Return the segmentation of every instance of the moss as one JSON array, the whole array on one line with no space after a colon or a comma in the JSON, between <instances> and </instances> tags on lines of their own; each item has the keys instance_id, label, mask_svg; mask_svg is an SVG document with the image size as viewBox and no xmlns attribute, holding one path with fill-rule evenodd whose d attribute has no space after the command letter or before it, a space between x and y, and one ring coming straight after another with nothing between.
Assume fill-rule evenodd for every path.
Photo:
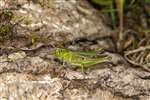
<instances>
[{"instance_id":1,"label":"moss","mask_svg":"<svg viewBox=\"0 0 150 100\"><path fill-rule=\"evenodd\" d=\"M28 18L27 18L23 20L24 24L27 25L28 25L32 24L32 20L31 20Z\"/></svg>"},{"instance_id":2,"label":"moss","mask_svg":"<svg viewBox=\"0 0 150 100\"><path fill-rule=\"evenodd\" d=\"M5 25L4 25L0 27L0 35L3 36L10 35L8 34L12 32L12 27Z\"/></svg>"},{"instance_id":3,"label":"moss","mask_svg":"<svg viewBox=\"0 0 150 100\"><path fill-rule=\"evenodd\" d=\"M22 23L26 25L31 25L33 22L33 18L29 16L25 17L21 17L23 18Z\"/></svg>"},{"instance_id":4,"label":"moss","mask_svg":"<svg viewBox=\"0 0 150 100\"><path fill-rule=\"evenodd\" d=\"M13 28L10 26L4 25L0 27L0 41L4 41L5 39L9 39L10 38L14 36L12 36Z\"/></svg>"},{"instance_id":5,"label":"moss","mask_svg":"<svg viewBox=\"0 0 150 100\"><path fill-rule=\"evenodd\" d=\"M13 13L12 12L7 10L4 10L0 12L0 42L4 42L6 40L11 38L12 37L13 37L14 28L12 23L11 25L11 21L13 17Z\"/></svg>"},{"instance_id":6,"label":"moss","mask_svg":"<svg viewBox=\"0 0 150 100\"><path fill-rule=\"evenodd\" d=\"M13 16L14 16L13 12L6 10L2 11L0 13L0 20L3 21L8 21L12 20Z\"/></svg>"}]
</instances>

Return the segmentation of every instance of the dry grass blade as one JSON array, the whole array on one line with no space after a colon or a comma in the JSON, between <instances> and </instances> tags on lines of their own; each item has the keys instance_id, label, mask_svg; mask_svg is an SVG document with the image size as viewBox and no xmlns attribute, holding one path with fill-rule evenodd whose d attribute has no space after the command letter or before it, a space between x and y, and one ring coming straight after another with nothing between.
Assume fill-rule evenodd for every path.
<instances>
[{"instance_id":1,"label":"dry grass blade","mask_svg":"<svg viewBox=\"0 0 150 100\"><path fill-rule=\"evenodd\" d=\"M126 51L124 56L127 61L132 64L136 66L140 66L141 67L147 71L149 71L150 73L150 67L149 69L150 66L149 65L150 61L149 63L150 55L149 57L150 50L150 46L146 46L144 47L140 47L140 48L128 51ZM135 59L133 59L133 56L138 54L137 58Z\"/></svg>"},{"instance_id":2,"label":"dry grass blade","mask_svg":"<svg viewBox=\"0 0 150 100\"><path fill-rule=\"evenodd\" d=\"M124 4L125 0L115 0L115 1L117 8L119 19L119 35L118 33L119 40L118 38L119 42L118 40L118 45L117 48L118 46L118 51L121 52L122 52L123 44L123 18Z\"/></svg>"}]
</instances>

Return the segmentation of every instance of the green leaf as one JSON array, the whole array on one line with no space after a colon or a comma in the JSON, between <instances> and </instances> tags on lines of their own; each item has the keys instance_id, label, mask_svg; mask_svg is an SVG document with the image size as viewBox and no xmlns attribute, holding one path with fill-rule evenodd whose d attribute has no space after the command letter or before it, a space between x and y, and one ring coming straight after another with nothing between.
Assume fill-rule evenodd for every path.
<instances>
[{"instance_id":1,"label":"green leaf","mask_svg":"<svg viewBox=\"0 0 150 100\"><path fill-rule=\"evenodd\" d=\"M103 5L107 6L112 4L112 0L93 0L91 1L99 5Z\"/></svg>"},{"instance_id":2,"label":"green leaf","mask_svg":"<svg viewBox=\"0 0 150 100\"><path fill-rule=\"evenodd\" d=\"M106 13L116 12L118 10L114 9L109 9L111 8L107 9L102 9L101 12Z\"/></svg>"},{"instance_id":3,"label":"green leaf","mask_svg":"<svg viewBox=\"0 0 150 100\"><path fill-rule=\"evenodd\" d=\"M102 11L110 14L112 20L113 28L115 28L116 24L116 15L115 11L116 13L115 9L116 10L113 4L113 0L93 0L91 1L101 6L106 6L102 8Z\"/></svg>"},{"instance_id":4,"label":"green leaf","mask_svg":"<svg viewBox=\"0 0 150 100\"><path fill-rule=\"evenodd\" d=\"M150 4L150 0L145 0L145 4L146 3Z\"/></svg>"}]
</instances>

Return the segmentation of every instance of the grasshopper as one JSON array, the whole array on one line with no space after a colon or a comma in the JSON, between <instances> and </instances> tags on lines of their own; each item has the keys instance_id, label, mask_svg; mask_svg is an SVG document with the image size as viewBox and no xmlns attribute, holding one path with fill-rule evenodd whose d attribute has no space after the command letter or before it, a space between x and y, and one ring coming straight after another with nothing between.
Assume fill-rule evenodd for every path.
<instances>
[{"instance_id":1,"label":"grasshopper","mask_svg":"<svg viewBox=\"0 0 150 100\"><path fill-rule=\"evenodd\" d=\"M82 67L81 68L83 73L84 68L87 68L94 65L101 63L110 62L110 57L106 56L103 56L95 58L96 55L97 57L98 53L99 52L88 52L74 51L67 49L57 48L55 51L54 56L55 54L55 57L64 62L66 62L74 66ZM102 49L101 50L102 52Z\"/></svg>"}]
</instances>

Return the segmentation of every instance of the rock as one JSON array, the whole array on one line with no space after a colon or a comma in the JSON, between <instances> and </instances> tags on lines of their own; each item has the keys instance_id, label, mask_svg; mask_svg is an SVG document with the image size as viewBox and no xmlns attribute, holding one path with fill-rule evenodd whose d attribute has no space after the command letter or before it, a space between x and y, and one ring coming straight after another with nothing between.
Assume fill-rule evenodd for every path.
<instances>
[{"instance_id":1,"label":"rock","mask_svg":"<svg viewBox=\"0 0 150 100\"><path fill-rule=\"evenodd\" d=\"M22 59L26 57L26 53L24 52L16 52L18 53L13 53L9 55L8 56L9 61L15 61L19 59Z\"/></svg>"},{"instance_id":2,"label":"rock","mask_svg":"<svg viewBox=\"0 0 150 100\"><path fill-rule=\"evenodd\" d=\"M8 7L12 7L16 8L17 4L21 6L21 7L14 11L13 11L15 19L13 19L14 23L21 19L23 19L23 20L19 22L19 23L21 27L17 27L17 30L18 36L25 36L32 39L33 38L38 36L42 37L41 38L41 40L37 42L41 42L45 41L46 43L45 37L48 40L49 44L57 44L64 43L66 42L75 40L79 38L86 37L103 37L112 35L110 29L105 27L102 21L100 16L99 16L97 11L90 5L89 5L87 1L69 0L58 0L52 0L51 4L49 8L45 8L41 7L39 3L36 3L30 2L30 4L27 3L27 0L21 0L17 1L13 1L16 3L9 3ZM43 37L44 40L42 40Z\"/></svg>"},{"instance_id":3,"label":"rock","mask_svg":"<svg viewBox=\"0 0 150 100\"><path fill-rule=\"evenodd\" d=\"M111 30L103 24L99 12L94 9L86 0L52 0L51 4L45 7L41 6L40 1L30 0L15 0L11 1L5 0L0 0L0 8L6 8L11 9L16 17L10 22L14 23L18 21L23 18L19 23L17 29L16 27L17 33L15 40L9 40L9 42L4 42L4 44L0 44L0 49L4 48L13 47L18 49L23 48L21 52L16 51L4 53L4 51L0 52L0 99L7 99L18 100L22 99L33 100L75 100L95 100L99 99L106 100L145 100L150 98L150 88L149 73L146 72L137 68L132 68L133 66L128 65L124 62L118 63L117 55L112 55L114 62L118 65L110 66L104 63L105 67L100 64L98 68L89 70L84 73L80 70L74 70L70 68L62 68L62 65L56 61L50 56L48 58L49 52L49 48L45 49L50 43L55 47L59 46L64 43L76 40L82 38L89 38L94 39L98 37L105 37L111 35ZM41 52L38 46L32 46L30 45L36 45L40 43L43 43ZM98 41L99 45L107 44L107 42L103 41ZM75 50L78 49L78 44L76 47L69 47ZM104 47L108 49L114 48L106 45ZM95 49L99 48L95 45L91 48ZM90 47L90 42L89 45L84 45ZM26 46L31 46L30 49ZM29 5L29 1L31 1Z\"/></svg>"}]
</instances>

